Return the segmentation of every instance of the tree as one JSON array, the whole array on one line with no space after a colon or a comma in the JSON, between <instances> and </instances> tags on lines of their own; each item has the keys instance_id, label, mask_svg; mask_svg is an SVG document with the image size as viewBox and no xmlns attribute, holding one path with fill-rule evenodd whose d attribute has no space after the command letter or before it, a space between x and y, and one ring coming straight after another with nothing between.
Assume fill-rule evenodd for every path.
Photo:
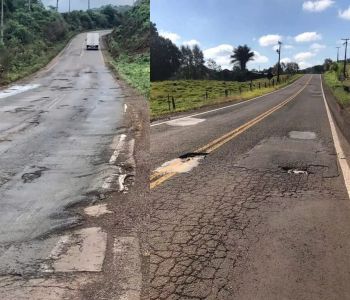
<instances>
[{"instance_id":1,"label":"tree","mask_svg":"<svg viewBox=\"0 0 350 300\"><path fill-rule=\"evenodd\" d=\"M329 58L325 59L323 66L324 70L325 71L329 71L331 66L333 63L333 61Z\"/></svg>"},{"instance_id":2,"label":"tree","mask_svg":"<svg viewBox=\"0 0 350 300\"><path fill-rule=\"evenodd\" d=\"M244 46L239 46L233 50L233 55L231 55L231 63L234 64L238 64L240 67L241 71L245 71L246 70L246 66L249 61L254 60L254 57L255 55L247 45L242 45Z\"/></svg>"},{"instance_id":3,"label":"tree","mask_svg":"<svg viewBox=\"0 0 350 300\"><path fill-rule=\"evenodd\" d=\"M221 66L217 64L215 60L211 59L208 59L207 61L207 65L208 69L212 70L213 71L220 72L222 70Z\"/></svg>"},{"instance_id":4,"label":"tree","mask_svg":"<svg viewBox=\"0 0 350 300\"><path fill-rule=\"evenodd\" d=\"M289 75L293 75L296 74L299 70L299 65L297 63L293 62L290 62L286 64L286 70L285 68L286 73L291 74Z\"/></svg>"},{"instance_id":5,"label":"tree","mask_svg":"<svg viewBox=\"0 0 350 300\"><path fill-rule=\"evenodd\" d=\"M151 55L151 81L164 80L168 79L180 68L181 53L177 47L171 41L160 36L159 35L157 30L155 24L151 23L151 41L150 45Z\"/></svg>"}]
</instances>

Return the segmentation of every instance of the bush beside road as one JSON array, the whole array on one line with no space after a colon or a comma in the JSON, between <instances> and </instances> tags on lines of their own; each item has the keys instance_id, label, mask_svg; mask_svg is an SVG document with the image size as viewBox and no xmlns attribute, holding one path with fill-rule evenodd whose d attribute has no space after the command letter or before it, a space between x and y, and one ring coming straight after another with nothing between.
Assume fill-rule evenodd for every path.
<instances>
[{"instance_id":1,"label":"bush beside road","mask_svg":"<svg viewBox=\"0 0 350 300\"><path fill-rule=\"evenodd\" d=\"M326 84L331 90L334 96L340 105L348 110L350 110L350 79L347 79L343 81L339 80L343 69L343 63L337 63L339 64L334 63L330 70L324 74L324 80Z\"/></svg>"}]
</instances>

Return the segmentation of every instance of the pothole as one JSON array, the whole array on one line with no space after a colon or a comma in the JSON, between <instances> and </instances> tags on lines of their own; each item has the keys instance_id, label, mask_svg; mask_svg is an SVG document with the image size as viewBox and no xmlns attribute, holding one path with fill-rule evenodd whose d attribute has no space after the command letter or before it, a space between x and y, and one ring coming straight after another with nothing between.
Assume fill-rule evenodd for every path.
<instances>
[{"instance_id":1,"label":"pothole","mask_svg":"<svg viewBox=\"0 0 350 300\"><path fill-rule=\"evenodd\" d=\"M287 172L288 174L301 175L307 175L310 173L307 170L307 168L299 168L285 167L281 167L282 170Z\"/></svg>"},{"instance_id":2,"label":"pothole","mask_svg":"<svg viewBox=\"0 0 350 300\"><path fill-rule=\"evenodd\" d=\"M316 134L315 132L307 131L290 131L289 133L289 137L293 139L297 139L308 140L316 139Z\"/></svg>"},{"instance_id":3,"label":"pothole","mask_svg":"<svg viewBox=\"0 0 350 300\"><path fill-rule=\"evenodd\" d=\"M24 173L21 177L23 182L25 183L29 183L40 177L41 177L42 173L43 172L48 170L48 168L44 167L37 167L33 166L32 168L36 168L38 169L32 172Z\"/></svg>"}]
</instances>

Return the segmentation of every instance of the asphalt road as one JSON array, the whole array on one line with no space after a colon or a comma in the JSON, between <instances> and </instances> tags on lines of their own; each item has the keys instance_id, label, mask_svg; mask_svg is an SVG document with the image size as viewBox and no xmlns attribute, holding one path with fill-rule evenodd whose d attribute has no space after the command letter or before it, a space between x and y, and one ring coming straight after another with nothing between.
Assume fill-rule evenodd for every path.
<instances>
[{"instance_id":1,"label":"asphalt road","mask_svg":"<svg viewBox=\"0 0 350 300\"><path fill-rule=\"evenodd\" d=\"M43 70L32 77L0 93L0 271L0 275L13 274L35 274L40 267L40 261L47 259L61 237L49 235L79 224L81 220L80 216L66 208L81 202L91 203L105 193L120 188L110 183L110 174L123 173L122 169L116 166L117 158L112 165L109 161L122 134L127 134L124 119L124 97L119 86L104 62L101 51L85 51L85 34L80 34L74 38L61 54ZM124 137L124 144L129 150L128 137ZM118 183L118 178L113 179Z\"/></svg>"},{"instance_id":2,"label":"asphalt road","mask_svg":"<svg viewBox=\"0 0 350 300\"><path fill-rule=\"evenodd\" d=\"M194 113L193 117L153 123L151 129L151 164L153 169L151 198L153 210L151 215L149 239L151 256L150 261L150 294L152 299L343 299L350 299L350 251L350 211L349 198L339 166L322 93L320 75L306 75L295 83L284 89L252 101L199 115ZM210 154L198 156L202 151ZM185 154L185 159L176 159Z\"/></svg>"}]
</instances>

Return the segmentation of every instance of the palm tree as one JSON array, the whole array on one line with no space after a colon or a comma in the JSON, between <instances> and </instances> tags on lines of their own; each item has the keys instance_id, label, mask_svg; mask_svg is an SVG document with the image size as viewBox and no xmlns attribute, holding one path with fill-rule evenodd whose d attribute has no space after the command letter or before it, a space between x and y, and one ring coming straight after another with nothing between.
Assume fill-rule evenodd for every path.
<instances>
[{"instance_id":1,"label":"palm tree","mask_svg":"<svg viewBox=\"0 0 350 300\"><path fill-rule=\"evenodd\" d=\"M249 61L253 60L255 55L247 45L243 45L245 46L239 46L233 50L233 55L231 55L231 63L234 64L239 64L240 68L242 71L246 70L246 65Z\"/></svg>"}]
</instances>

